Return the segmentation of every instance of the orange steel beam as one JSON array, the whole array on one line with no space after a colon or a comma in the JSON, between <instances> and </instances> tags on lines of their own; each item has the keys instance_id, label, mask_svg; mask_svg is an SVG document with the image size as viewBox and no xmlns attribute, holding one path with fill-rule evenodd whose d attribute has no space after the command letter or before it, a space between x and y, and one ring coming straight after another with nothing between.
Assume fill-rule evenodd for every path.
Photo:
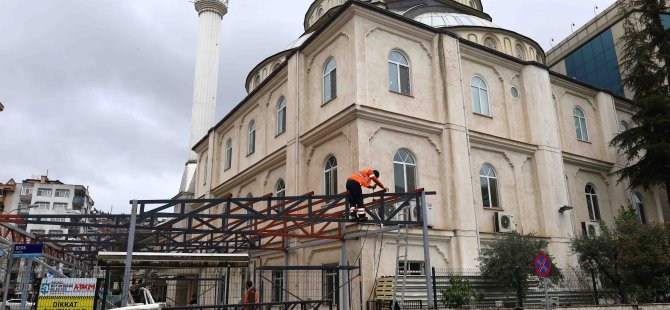
<instances>
[{"instance_id":1,"label":"orange steel beam","mask_svg":"<svg viewBox=\"0 0 670 310\"><path fill-rule=\"evenodd\" d=\"M248 229L252 229L256 231L256 235L247 239L249 239L261 242L262 246L264 239L271 238L265 242L266 246L280 236L282 239L289 238L318 239L338 239L340 234L341 226L337 225L338 235L323 235L324 231L336 223L331 222L317 223L313 222L300 224L300 220L281 220L264 219L254 221L254 223L241 226L234 228L239 231ZM310 213L297 213L309 208L309 204L302 204L281 215L296 217L309 217L321 213L324 209L314 210ZM341 217L346 210L339 210L334 212L321 214L320 217L325 218L332 218ZM294 203L296 200L287 200L270 207L272 210L276 210L287 205ZM231 227L240 223L248 221L250 219L236 219L226 224L221 226L221 228ZM199 233L199 235L188 240L188 242L198 241L210 234L204 233ZM216 240L224 238L231 235L222 232L221 234L213 236L211 240ZM312 201L310 205L317 205L328 201L331 199L323 199ZM402 196L389 196L387 201L391 203L395 200L399 200ZM379 201L374 200L365 204L366 208L378 204ZM331 210L346 205L346 201L332 206ZM234 242L243 240L241 236L235 236L229 241ZM239 206L231 209L230 213L245 209ZM252 206L259 201L249 201L243 206ZM199 228L205 225L203 222L194 226L193 228ZM180 232L170 236L177 237L186 233ZM219 218L210 218L205 223L210 223ZM411 192L418 193L425 190L422 188ZM315 193L311 192L301 196L308 197ZM232 194L227 194L222 198L232 198ZM267 194L261 197L266 198L272 197L272 194ZM322 226L316 232L315 227L317 224ZM180 221L176 221L165 227L170 227ZM380 194L386 191L378 191L373 194ZM163 242L167 242L166 237L161 237ZM343 192L338 195L345 195L349 192ZM272 229L278 226L282 227L278 229ZM295 230L299 231L292 233L288 232ZM262 249L267 249L267 247L262 247ZM270 222L266 225L262 225L268 222ZM158 231L165 229L155 230Z\"/></svg>"},{"instance_id":2,"label":"orange steel beam","mask_svg":"<svg viewBox=\"0 0 670 310\"><path fill-rule=\"evenodd\" d=\"M297 238L312 239L338 239L338 236L326 235L322 235L326 228L333 224L332 222L323 223L321 228L316 234L305 232L301 225L297 224L295 220L272 220L273 223L263 228L263 230L258 232L258 236L261 241L263 237L277 235L277 236ZM290 211L286 214L295 217L308 217L309 213L299 214L292 214L298 211L303 210L309 206L301 206ZM341 217L346 210L342 210L331 213L322 214L322 217L330 218ZM289 221L294 223L294 225L289 226L288 229L283 228L279 230L269 230L269 228L281 225ZM296 228L306 233L304 235L294 234L289 234L287 230L292 230ZM400 198L402 196L391 196L388 200L391 202ZM373 201L365 204L366 207L378 204L378 201ZM322 199L312 203L314 205L325 201L328 199ZM345 204L345 202L335 205L333 208L339 207ZM425 189L418 189L411 192L419 193ZM312 211L312 215L318 214L321 210ZM230 241L237 241L241 238L236 236L236 237ZM379 191L374 193L377 194L383 193L386 191ZM312 221L311 226L315 225ZM262 220L263 222L269 220ZM224 236L222 234L219 238ZM346 194L347 192L342 193Z\"/></svg>"}]
</instances>

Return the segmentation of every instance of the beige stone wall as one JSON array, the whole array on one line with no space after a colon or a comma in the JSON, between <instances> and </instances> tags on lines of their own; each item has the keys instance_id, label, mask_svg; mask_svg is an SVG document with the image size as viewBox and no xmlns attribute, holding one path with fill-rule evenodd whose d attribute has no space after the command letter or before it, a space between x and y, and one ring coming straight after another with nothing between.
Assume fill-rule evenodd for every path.
<instances>
[{"instance_id":1,"label":"beige stone wall","mask_svg":"<svg viewBox=\"0 0 670 310\"><path fill-rule=\"evenodd\" d=\"M520 233L533 233L551 241L550 249L560 266L573 266L577 264L569 249L570 238L581 234L581 222L589 222L584 192L585 184L593 184L597 191L602 219L610 224L619 206L628 204L630 194L613 174L623 161L606 143L616 134L619 120L631 118L624 104L603 93L550 75L546 69L499 57L482 49L462 44L455 38L412 27L354 5L309 44L287 60L288 65L210 132L208 140L197 148L201 160L209 160L208 182L196 182L196 197L217 197L229 193L241 197L273 193L278 178L285 179L288 195L298 195L312 191L318 195L324 192L323 168L328 157L335 156L338 164L338 192L343 192L347 175L363 167L373 167L381 171L381 180L393 189L393 156L400 148L409 151L417 161L417 186L438 193L428 199L433 206L430 253L435 267L476 268L479 239L484 246L496 237L493 219L495 211L513 214ZM375 271L380 263L378 275L392 274L395 263L393 234L385 234L384 239L373 237L347 241L349 261L356 260L365 241L362 256L364 296L372 289ZM389 92L387 55L394 49L402 51L411 63L411 96ZM295 265L320 265L340 262L340 242L289 251L289 263ZM488 163L496 169L500 209L483 209L479 180L479 168ZM492 112L490 117L473 113L470 80L476 75L486 79ZM323 67L331 57L337 60L337 96L329 102L323 102ZM662 221L662 190L642 193L648 220ZM577 105L586 113L589 139L586 143L576 140L573 111ZM276 136L276 104L283 95L287 100L287 132ZM248 123L256 120L256 152L246 155ZM422 260L420 232L413 231L411 259ZM224 170L225 144L232 137L234 153L231 169ZM283 253L263 257L264 265L283 264ZM512 85L520 91L518 100L511 96ZM574 210L560 213L558 209L565 204ZM351 232L366 228L354 225L349 227ZM291 247L300 246L300 240L291 240ZM383 243L382 262L378 253Z\"/></svg>"},{"instance_id":2,"label":"beige stone wall","mask_svg":"<svg viewBox=\"0 0 670 310\"><path fill-rule=\"evenodd\" d=\"M466 27L465 29L454 29L452 30L468 40L481 45L485 45L485 41L489 39L494 41L496 46L496 50L514 57L517 57L516 50L517 45L521 47L525 56L523 60L528 61L536 61L542 63L544 62L544 53L536 43L520 36L515 36L509 33L495 29L488 29L482 32L481 28L476 28L470 29Z\"/></svg>"}]
</instances>

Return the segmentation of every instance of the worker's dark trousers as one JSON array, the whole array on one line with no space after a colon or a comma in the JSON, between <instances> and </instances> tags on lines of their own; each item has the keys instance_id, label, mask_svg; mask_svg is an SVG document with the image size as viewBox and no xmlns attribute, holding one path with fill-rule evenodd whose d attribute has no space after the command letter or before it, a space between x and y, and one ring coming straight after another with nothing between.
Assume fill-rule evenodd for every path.
<instances>
[{"instance_id":1,"label":"worker's dark trousers","mask_svg":"<svg viewBox=\"0 0 670 310\"><path fill-rule=\"evenodd\" d=\"M348 200L351 208L349 212L353 213L356 211L358 217L365 217L366 215L363 198L362 188L360 184L354 180L348 179L346 184L346 188L349 192Z\"/></svg>"}]
</instances>

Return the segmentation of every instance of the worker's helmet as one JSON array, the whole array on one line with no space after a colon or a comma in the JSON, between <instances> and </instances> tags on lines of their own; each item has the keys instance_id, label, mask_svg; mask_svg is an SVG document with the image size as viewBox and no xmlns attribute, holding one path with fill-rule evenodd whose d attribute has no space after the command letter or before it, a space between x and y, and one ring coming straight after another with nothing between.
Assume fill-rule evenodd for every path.
<instances>
[{"instance_id":1,"label":"worker's helmet","mask_svg":"<svg viewBox=\"0 0 670 310\"><path fill-rule=\"evenodd\" d=\"M378 178L380 174L379 171L375 170L373 170L373 172L376 178L377 177Z\"/></svg>"}]
</instances>

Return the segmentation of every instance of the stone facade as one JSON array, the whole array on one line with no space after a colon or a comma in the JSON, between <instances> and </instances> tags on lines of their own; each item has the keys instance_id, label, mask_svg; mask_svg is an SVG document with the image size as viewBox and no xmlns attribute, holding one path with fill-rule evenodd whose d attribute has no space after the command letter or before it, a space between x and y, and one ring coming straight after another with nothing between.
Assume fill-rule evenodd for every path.
<instances>
[{"instance_id":1,"label":"stone facade","mask_svg":"<svg viewBox=\"0 0 670 310\"><path fill-rule=\"evenodd\" d=\"M416 187L438 192L427 201L432 205L430 243L432 266L440 268L476 268L478 250L497 236L494 220L496 212L512 215L518 232L535 234L550 241L550 250L560 266L576 266L576 260L569 250L570 239L582 233L582 223L592 223L585 188L593 188L599 210L599 219L611 224L618 207L629 204L631 195L624 183L619 185L613 172L623 163L607 142L617 133L618 119L630 118L630 107L627 101L549 70L542 62L544 53L535 42L520 35L513 35L540 55L520 60L507 52L484 47L482 40L468 40L472 33L494 33L502 38L511 35L507 30L492 28L475 30L460 26L437 29L387 10L383 5L348 2L338 7L301 45L279 54L286 59L252 88L249 95L216 125L193 149L198 155L194 198L214 198L230 193L237 197L258 196L275 192L280 178L286 184L286 196L295 196L312 191L318 194L325 193L324 168L329 158L336 157L338 192L343 192L347 176L363 167L373 167L381 172L381 180L394 189L394 156L400 149L411 154L416 165ZM349 262L361 260L363 295L367 296L377 276L395 274L395 260L382 258L395 257L395 237L391 233L380 236L347 241ZM300 240L291 240L288 260L290 265L317 265L340 263L340 242L310 247L299 247ZM391 91L389 85L389 56L392 51L399 51L409 63L409 94ZM667 201L660 190L640 191L648 221L665 221L663 201ZM482 196L480 171L484 165L493 168L497 190L497 204ZM331 58L336 60L336 95L324 102L324 68ZM421 231L414 230L410 239L410 261L423 261ZM284 253L265 254L255 260L256 265L284 264ZM576 139L575 107L583 112L588 136ZM278 104L284 98L286 103L286 130L278 131ZM475 112L473 101L483 104L485 95L490 110ZM348 231L366 230L365 226L351 224ZM572 210L558 212L562 206L571 206ZM450 1L428 1L449 6ZM249 137L254 135L253 150L249 146ZM453 2L449 8L462 8ZM359 292L355 282L352 291ZM313 22L306 20L306 29Z\"/></svg>"}]
</instances>

